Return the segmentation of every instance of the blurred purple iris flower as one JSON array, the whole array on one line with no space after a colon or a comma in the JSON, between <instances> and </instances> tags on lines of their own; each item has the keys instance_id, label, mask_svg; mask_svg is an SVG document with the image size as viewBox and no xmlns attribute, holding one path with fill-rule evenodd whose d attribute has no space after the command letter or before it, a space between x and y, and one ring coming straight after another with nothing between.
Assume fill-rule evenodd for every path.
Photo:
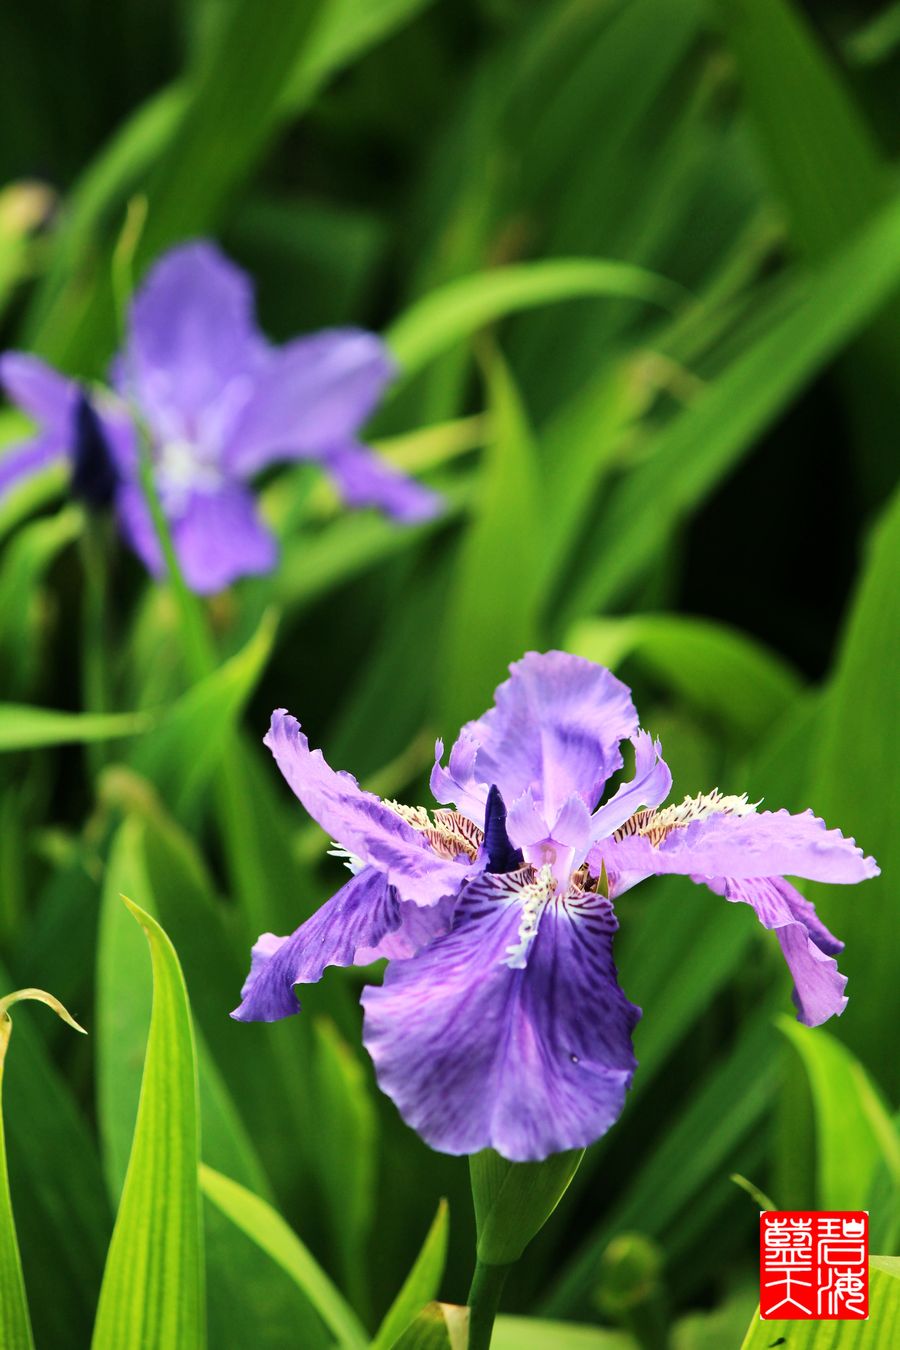
<instances>
[{"instance_id":1,"label":"blurred purple iris flower","mask_svg":"<svg viewBox=\"0 0 900 1350\"><path fill-rule=\"evenodd\" d=\"M71 458L76 487L79 468L105 448L105 469L116 476L112 497L123 535L153 574L162 575L164 563L139 480L138 444L128 405L136 410L150 435L157 491L172 531L175 550L189 587L200 593L216 592L240 576L269 572L276 562L276 542L260 519L248 481L261 470L278 461L312 459L322 464L349 506L376 506L400 521L415 522L434 516L441 506L438 496L389 467L359 441L360 429L375 408L395 370L390 355L378 336L358 329L332 329L273 347L256 328L251 280L209 243L200 240L171 250L151 270L132 302L127 345L113 364L110 391L89 400L81 388L33 356L12 352L0 357L0 379L9 397L38 423L35 438L0 458L0 493L58 459ZM90 473L86 495L91 502L95 475ZM90 427L83 409L87 404L95 423Z\"/></svg>"},{"instance_id":2,"label":"blurred purple iris flower","mask_svg":"<svg viewBox=\"0 0 900 1350\"><path fill-rule=\"evenodd\" d=\"M318 980L327 965L365 965L377 957L390 957L382 986L364 990L364 1038L381 1085L409 1124L435 1149L461 1155L490 1147L511 1160L534 1160L592 1143L617 1120L636 1066L630 1036L641 1014L619 988L611 948L617 923L611 902L647 876L679 872L730 900L750 904L763 926L775 931L792 975L799 1020L813 1026L844 1010L844 980L833 957L842 947L783 874L845 884L878 874L875 861L811 813L760 812L745 798L709 793L664 808L672 780L657 743L641 729L629 690L606 669L563 652L527 653L496 692L495 707L463 728L444 768L440 741L430 785L441 810L402 807L364 792L350 775L332 771L286 712L275 712L266 742L296 796L349 857L354 878L288 939L265 934L256 945L237 1019L271 1021L299 1010L292 986ZM635 774L604 800L606 784L623 767L622 742L634 746Z\"/></svg>"}]
</instances>

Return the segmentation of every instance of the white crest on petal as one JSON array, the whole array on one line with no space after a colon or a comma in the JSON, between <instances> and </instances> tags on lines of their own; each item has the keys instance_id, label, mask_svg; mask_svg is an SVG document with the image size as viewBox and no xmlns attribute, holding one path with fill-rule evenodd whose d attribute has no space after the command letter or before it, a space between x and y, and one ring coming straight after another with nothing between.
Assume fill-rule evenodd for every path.
<instances>
[{"instance_id":1,"label":"white crest on petal","mask_svg":"<svg viewBox=\"0 0 900 1350\"><path fill-rule=\"evenodd\" d=\"M548 903L556 892L557 888L551 867L544 865L537 873L534 880L527 883L518 891L518 899L522 911L518 929L517 942L508 947L504 963L512 969L524 969L527 962L528 951L536 934L541 917Z\"/></svg>"}]
</instances>

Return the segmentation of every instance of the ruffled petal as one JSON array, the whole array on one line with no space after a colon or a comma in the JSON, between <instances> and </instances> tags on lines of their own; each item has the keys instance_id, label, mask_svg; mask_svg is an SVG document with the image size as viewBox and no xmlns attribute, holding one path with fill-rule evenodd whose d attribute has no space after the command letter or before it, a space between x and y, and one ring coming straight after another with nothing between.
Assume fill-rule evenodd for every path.
<instances>
[{"instance_id":1,"label":"ruffled petal","mask_svg":"<svg viewBox=\"0 0 900 1350\"><path fill-rule=\"evenodd\" d=\"M752 812L742 815L719 813L672 830L662 842L655 846L648 838L635 834L618 841L606 840L597 848L606 859L608 868L647 875L666 873L696 874L700 876L742 878L791 875L819 881L852 884L879 874L877 863L837 829L831 830L809 810L798 815L782 810L775 812Z\"/></svg>"},{"instance_id":2,"label":"ruffled petal","mask_svg":"<svg viewBox=\"0 0 900 1350\"><path fill-rule=\"evenodd\" d=\"M348 445L330 451L322 458L323 467L332 478L345 504L355 508L376 508L393 518L407 524L419 523L435 518L443 509L443 500L440 495L393 468L370 449L360 445Z\"/></svg>"},{"instance_id":3,"label":"ruffled petal","mask_svg":"<svg viewBox=\"0 0 900 1350\"><path fill-rule=\"evenodd\" d=\"M236 421L225 452L225 462L231 472L248 477L275 460L321 456L332 448L353 439L374 409L395 369L387 348L377 336L358 328L333 329L295 340L270 353L254 380L252 395Z\"/></svg>"},{"instance_id":4,"label":"ruffled petal","mask_svg":"<svg viewBox=\"0 0 900 1350\"><path fill-rule=\"evenodd\" d=\"M592 819L591 830L593 839L605 838L610 835L641 808L655 808L669 795L672 783L671 773L661 755L661 746L646 731L639 731L632 739L635 750L635 774L631 780L621 785L612 798L595 812Z\"/></svg>"},{"instance_id":5,"label":"ruffled petal","mask_svg":"<svg viewBox=\"0 0 900 1350\"><path fill-rule=\"evenodd\" d=\"M818 918L812 905L790 884L778 877L736 879L720 878L695 878L729 901L747 903L753 907L761 924L776 933L794 982L793 999L798 1011L798 1020L809 1026L816 1026L842 1013L848 1001L845 995L846 978L839 971L834 955L843 949L843 944L828 931Z\"/></svg>"},{"instance_id":6,"label":"ruffled petal","mask_svg":"<svg viewBox=\"0 0 900 1350\"><path fill-rule=\"evenodd\" d=\"M496 692L494 708L462 730L466 749L474 743L477 748L468 778L461 783L465 794L486 799L487 785L496 784L507 804L516 802L529 788L549 827L570 795L578 793L590 811L596 806L606 780L623 765L618 744L637 730L638 720L628 689L607 670L587 660L557 651L542 653L531 652L510 667L511 676ZM466 809L458 798L438 796L438 800L455 801L459 809ZM438 788L448 787L437 777Z\"/></svg>"},{"instance_id":7,"label":"ruffled petal","mask_svg":"<svg viewBox=\"0 0 900 1350\"><path fill-rule=\"evenodd\" d=\"M267 348L255 325L252 287L249 278L208 241L196 241L171 249L149 271L132 304L128 345L116 366L115 382L122 391L134 397L158 439L183 439L192 443L205 439L203 422L209 416L219 425L219 409L224 398L234 406L236 381L244 392L237 403L243 404L251 391L250 377L263 359Z\"/></svg>"},{"instance_id":8,"label":"ruffled petal","mask_svg":"<svg viewBox=\"0 0 900 1350\"><path fill-rule=\"evenodd\" d=\"M464 1155L490 1147L511 1160L532 1161L595 1141L618 1119L635 1066L630 1037L640 1013L619 990L611 950L616 923L610 904L596 894L546 901L523 964L511 965L527 922L518 888L514 877L486 874L468 885L460 900L453 930L408 960L389 965L383 987L364 990L364 1036L381 1088L393 1099L404 1119L436 1150Z\"/></svg>"},{"instance_id":9,"label":"ruffled petal","mask_svg":"<svg viewBox=\"0 0 900 1350\"><path fill-rule=\"evenodd\" d=\"M359 951L369 952L401 925L401 907L394 889L382 874L369 867L355 876L289 937L281 938L265 933L253 947L251 970L242 989L242 1002L231 1016L240 1021L273 1021L296 1013L301 1009L293 986L319 982L327 966L343 967L370 963L373 958L369 953L361 960L357 959Z\"/></svg>"},{"instance_id":10,"label":"ruffled petal","mask_svg":"<svg viewBox=\"0 0 900 1350\"><path fill-rule=\"evenodd\" d=\"M438 857L422 835L372 793L362 790L352 774L331 770L320 750L311 750L297 720L282 709L273 712L270 729L264 739L292 790L306 809L329 836L362 861L380 870L397 890L400 899L428 906L457 893L472 869L469 859L448 860Z\"/></svg>"},{"instance_id":11,"label":"ruffled petal","mask_svg":"<svg viewBox=\"0 0 900 1350\"><path fill-rule=\"evenodd\" d=\"M37 357L26 353L11 351L0 356L0 382L9 398L43 428L54 431L65 440L70 433L70 422L77 394L77 387L74 381L62 375Z\"/></svg>"}]
</instances>

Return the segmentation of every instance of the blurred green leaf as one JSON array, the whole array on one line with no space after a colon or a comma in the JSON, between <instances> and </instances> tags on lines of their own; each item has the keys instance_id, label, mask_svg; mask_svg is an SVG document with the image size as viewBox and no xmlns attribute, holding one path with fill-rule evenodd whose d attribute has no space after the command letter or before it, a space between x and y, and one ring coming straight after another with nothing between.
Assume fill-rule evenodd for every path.
<instances>
[{"instance_id":1,"label":"blurred green leaf","mask_svg":"<svg viewBox=\"0 0 900 1350\"><path fill-rule=\"evenodd\" d=\"M894 1207L900 1206L900 1140L888 1110L862 1065L844 1046L821 1028L809 1029L782 1015L777 1023L800 1056L810 1080L815 1111L818 1184L817 1200L819 1209L865 1209L878 1164L884 1161L895 1186Z\"/></svg>"},{"instance_id":2,"label":"blurred green leaf","mask_svg":"<svg viewBox=\"0 0 900 1350\"><path fill-rule=\"evenodd\" d=\"M200 1171L202 1190L207 1197L296 1281L334 1335L339 1345L350 1350L359 1350L368 1345L368 1336L354 1313L299 1239L276 1211L264 1201L229 1178L204 1165Z\"/></svg>"},{"instance_id":3,"label":"blurred green leaf","mask_svg":"<svg viewBox=\"0 0 900 1350\"><path fill-rule=\"evenodd\" d=\"M614 669L630 657L688 704L717 723L724 732L736 733L751 742L765 735L796 698L802 686L799 676L785 661L759 643L737 631L706 620L666 614L641 614L626 618L585 620L573 629L566 649Z\"/></svg>"},{"instance_id":4,"label":"blurred green leaf","mask_svg":"<svg viewBox=\"0 0 900 1350\"><path fill-rule=\"evenodd\" d=\"M367 1286L367 1251L374 1214L378 1142L376 1113L362 1064L329 1019L318 1018L314 1025L315 1057L313 1076L317 1133L315 1153L317 1175L327 1217L332 1250L336 1253L342 1284L356 1309L367 1309L370 1297Z\"/></svg>"},{"instance_id":5,"label":"blurred green leaf","mask_svg":"<svg viewBox=\"0 0 900 1350\"><path fill-rule=\"evenodd\" d=\"M75 508L69 508L52 517L29 523L19 529L4 551L0 565L0 660L3 670L3 686L7 697L23 694L33 679L41 651L39 632L41 617L41 585L47 571L61 551L77 538L81 528L81 515Z\"/></svg>"},{"instance_id":6,"label":"blurred green leaf","mask_svg":"<svg viewBox=\"0 0 900 1350\"><path fill-rule=\"evenodd\" d=\"M900 665L900 495L896 494L873 533L865 567L851 609L816 742L816 757L809 788L809 800L828 823L853 836L879 862L883 875L857 888L812 884L805 890L830 928L847 943L840 962L849 979L850 1003L833 1032L862 1058L891 1099L900 1091L900 1060L885 1033L886 1010L896 1005L896 968L897 894L891 879L900 870L900 835L897 830L896 804L900 797L900 721L897 717L896 672Z\"/></svg>"},{"instance_id":7,"label":"blurred green leaf","mask_svg":"<svg viewBox=\"0 0 900 1350\"><path fill-rule=\"evenodd\" d=\"M190 817L205 797L226 751L228 741L271 655L277 623L275 613L269 609L263 616L254 635L243 649L197 683L177 701L159 722L136 746L133 758L134 768L153 781L176 814Z\"/></svg>"},{"instance_id":8,"label":"blurred green leaf","mask_svg":"<svg viewBox=\"0 0 900 1350\"><path fill-rule=\"evenodd\" d=\"M592 297L625 298L671 306L683 298L683 292L671 282L628 264L585 258L561 258L545 261L516 264L452 281L421 299L392 323L385 336L400 366L400 379L407 379L457 343L511 313L564 300Z\"/></svg>"},{"instance_id":9,"label":"blurred green leaf","mask_svg":"<svg viewBox=\"0 0 900 1350\"><path fill-rule=\"evenodd\" d=\"M630 472L610 503L593 555L564 611L569 620L605 606L628 591L678 526L746 452L754 440L803 386L875 313L900 282L900 199L895 199L867 228L811 274L800 297L787 314L781 314L688 406L654 437L648 458Z\"/></svg>"},{"instance_id":10,"label":"blurred green leaf","mask_svg":"<svg viewBox=\"0 0 900 1350\"><path fill-rule=\"evenodd\" d=\"M539 479L535 448L519 396L506 365L496 351L486 353L485 368L493 439L483 455L474 515L463 540L452 590L446 603L441 670L441 725L450 731L478 712L504 674L505 667L532 645L536 637L536 544L540 523Z\"/></svg>"},{"instance_id":11,"label":"blurred green leaf","mask_svg":"<svg viewBox=\"0 0 900 1350\"><path fill-rule=\"evenodd\" d=\"M868 1320L808 1321L761 1319L755 1314L740 1350L768 1350L771 1346L789 1345L791 1350L881 1350L896 1343L900 1335L900 1259L875 1256L869 1262L869 1313Z\"/></svg>"},{"instance_id":12,"label":"blurred green leaf","mask_svg":"<svg viewBox=\"0 0 900 1350\"><path fill-rule=\"evenodd\" d=\"M370 1350L391 1350L399 1337L427 1304L437 1298L446 1260L449 1212L446 1201L442 1199L422 1247L402 1287L388 1310L372 1342Z\"/></svg>"},{"instance_id":13,"label":"blurred green leaf","mask_svg":"<svg viewBox=\"0 0 900 1350\"><path fill-rule=\"evenodd\" d=\"M816 37L800 6L788 0L716 0L715 7L737 62L751 112L770 169L799 241L811 256L823 256L838 245L886 200L889 179L873 138L842 79L838 69Z\"/></svg>"},{"instance_id":14,"label":"blurred green leaf","mask_svg":"<svg viewBox=\"0 0 900 1350\"><path fill-rule=\"evenodd\" d=\"M153 974L153 1006L133 1145L105 1270L92 1341L93 1350L128 1350L150 1345L164 1345L186 1350L200 1350L205 1345L204 1276L198 1179L199 1139L196 1062L188 1001L178 959L170 941L157 922L128 899L125 903L149 941Z\"/></svg>"},{"instance_id":15,"label":"blurred green leaf","mask_svg":"<svg viewBox=\"0 0 900 1350\"><path fill-rule=\"evenodd\" d=\"M0 753L41 748L54 745L73 744L140 735L152 725L152 717L144 713L99 714L65 712L17 704L0 704Z\"/></svg>"}]
</instances>

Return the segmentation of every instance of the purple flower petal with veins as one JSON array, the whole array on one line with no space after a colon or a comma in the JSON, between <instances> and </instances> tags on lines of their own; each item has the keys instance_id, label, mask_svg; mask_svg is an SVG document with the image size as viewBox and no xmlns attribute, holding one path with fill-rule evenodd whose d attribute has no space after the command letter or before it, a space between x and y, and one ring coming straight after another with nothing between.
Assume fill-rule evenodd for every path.
<instances>
[{"instance_id":1,"label":"purple flower petal with veins","mask_svg":"<svg viewBox=\"0 0 900 1350\"><path fill-rule=\"evenodd\" d=\"M269 1019L298 1010L292 985L320 978L326 964L364 964L378 955L390 958L383 985L364 991L364 1038L382 1088L429 1145L452 1154L490 1149L524 1162L591 1143L617 1120L635 1069L630 1035L640 1014L619 988L611 951L616 922L611 902L649 875L680 872L732 902L750 904L762 925L775 932L794 980L798 1018L811 1026L842 1012L847 1000L835 957L842 947L783 874L852 884L878 872L874 861L810 813L759 812L745 798L712 793L664 807L672 782L658 742L640 729L628 690L606 670L564 653L529 654L513 666L490 711L464 727L444 768L440 741L430 784L442 810L380 802L310 749L295 720L277 712L266 740L295 794L348 856L358 875L289 939L261 938L237 1017ZM610 777L622 766L624 741L634 746L635 772L613 792L606 791Z\"/></svg>"}]
</instances>

